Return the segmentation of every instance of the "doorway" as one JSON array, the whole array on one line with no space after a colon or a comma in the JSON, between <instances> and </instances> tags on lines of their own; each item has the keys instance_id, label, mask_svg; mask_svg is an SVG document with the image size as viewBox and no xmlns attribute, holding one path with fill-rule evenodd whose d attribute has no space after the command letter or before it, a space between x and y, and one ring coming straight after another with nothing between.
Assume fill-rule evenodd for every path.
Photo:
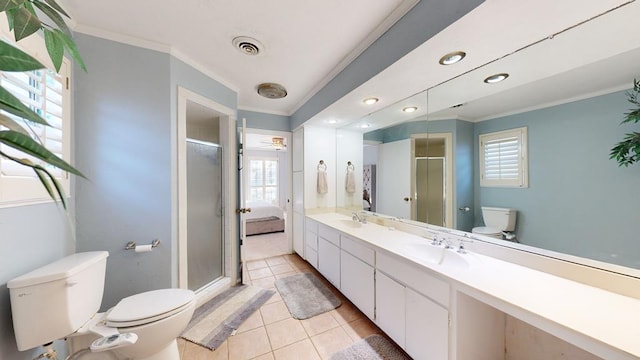
<instances>
[{"instance_id":1,"label":"doorway","mask_svg":"<svg viewBox=\"0 0 640 360\"><path fill-rule=\"evenodd\" d=\"M237 273L239 261L237 223L235 212L237 186L236 159L234 149L236 145L235 131L236 127L235 111L212 100L183 88L178 88L178 104L176 152L177 156L176 183L176 212L177 244L175 273L178 287L191 289L196 292L198 305L203 303L237 282Z\"/></svg>"},{"instance_id":2,"label":"doorway","mask_svg":"<svg viewBox=\"0 0 640 360\"><path fill-rule=\"evenodd\" d=\"M411 168L411 185L413 197L411 209L411 219L439 226L451 228L454 226L453 209L453 137L451 133L432 133L428 134L413 134L411 140L411 150L413 162Z\"/></svg>"},{"instance_id":3,"label":"doorway","mask_svg":"<svg viewBox=\"0 0 640 360\"><path fill-rule=\"evenodd\" d=\"M246 204L242 207L252 210L243 215L243 227L244 235L241 250L241 258L243 263L254 260L278 256L292 253L291 218L292 214L291 191L291 152L289 148L291 141L291 133L285 132L249 128L245 130L245 140L243 152L243 193Z\"/></svg>"}]
</instances>

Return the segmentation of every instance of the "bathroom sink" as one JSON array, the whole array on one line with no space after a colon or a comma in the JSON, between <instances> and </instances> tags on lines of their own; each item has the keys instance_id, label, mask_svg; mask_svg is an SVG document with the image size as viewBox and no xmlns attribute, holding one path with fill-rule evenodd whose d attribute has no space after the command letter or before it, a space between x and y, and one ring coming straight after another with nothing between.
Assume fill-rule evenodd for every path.
<instances>
[{"instance_id":1,"label":"bathroom sink","mask_svg":"<svg viewBox=\"0 0 640 360\"><path fill-rule=\"evenodd\" d=\"M352 228L360 228L364 225L361 223L353 220L347 219L341 219L337 221L342 225Z\"/></svg>"},{"instance_id":2,"label":"bathroom sink","mask_svg":"<svg viewBox=\"0 0 640 360\"><path fill-rule=\"evenodd\" d=\"M446 249L426 243L410 243L403 246L409 251L411 257L424 262L440 265L455 266L469 267L469 262L464 258L465 254L460 254L455 251L456 250Z\"/></svg>"}]
</instances>

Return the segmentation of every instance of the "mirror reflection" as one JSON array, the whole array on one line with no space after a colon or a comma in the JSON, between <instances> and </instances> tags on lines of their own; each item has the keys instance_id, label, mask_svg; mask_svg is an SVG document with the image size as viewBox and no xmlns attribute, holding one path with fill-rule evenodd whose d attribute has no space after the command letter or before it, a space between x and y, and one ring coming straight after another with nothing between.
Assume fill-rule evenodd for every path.
<instances>
[{"instance_id":1,"label":"mirror reflection","mask_svg":"<svg viewBox=\"0 0 640 360\"><path fill-rule=\"evenodd\" d=\"M640 39L628 29L640 13L638 4L632 3L580 24L554 36L526 47L402 101L403 106L413 103L428 110L419 117L364 134L363 166L363 203L379 213L467 231L484 227L498 228L497 237L533 247L632 268L640 269L640 242L636 240L634 225L640 217L639 205L640 163L622 167L608 156L612 148L629 133L640 130L636 124L620 124L631 107L627 97L635 79L640 78ZM494 83L484 82L488 77L500 73L510 75L503 81ZM380 112L388 119L393 109L389 107Z\"/></svg>"}]
</instances>

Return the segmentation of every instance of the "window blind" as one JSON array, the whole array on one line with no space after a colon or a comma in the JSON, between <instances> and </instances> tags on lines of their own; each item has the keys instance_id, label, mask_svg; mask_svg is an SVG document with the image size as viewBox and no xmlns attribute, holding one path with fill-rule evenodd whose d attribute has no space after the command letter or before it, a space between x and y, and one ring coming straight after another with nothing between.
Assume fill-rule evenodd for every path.
<instances>
[{"instance_id":1,"label":"window blind","mask_svg":"<svg viewBox=\"0 0 640 360\"><path fill-rule=\"evenodd\" d=\"M526 127L517 129L494 133L481 135L480 137L481 169L481 186L527 187L527 183L526 168L527 170L526 147Z\"/></svg>"},{"instance_id":2,"label":"window blind","mask_svg":"<svg viewBox=\"0 0 640 360\"><path fill-rule=\"evenodd\" d=\"M63 112L64 104L63 100L66 77L47 69L27 72L0 72L0 84L47 121L51 126L49 127L16 117L15 115L0 111L4 115L10 117L20 124L33 138L59 157L65 158L63 148L63 120L64 116ZM25 167L5 158L0 159L0 174L4 177L37 177L32 169ZM65 172L3 144L0 149L8 155L27 159L45 166L57 179L65 176Z\"/></svg>"}]
</instances>

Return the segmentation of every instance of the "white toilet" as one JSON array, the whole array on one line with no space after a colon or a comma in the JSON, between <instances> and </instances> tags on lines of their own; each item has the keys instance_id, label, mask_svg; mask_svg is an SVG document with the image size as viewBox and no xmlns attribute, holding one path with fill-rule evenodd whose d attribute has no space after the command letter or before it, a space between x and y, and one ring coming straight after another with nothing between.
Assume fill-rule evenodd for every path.
<instances>
[{"instance_id":1,"label":"white toilet","mask_svg":"<svg viewBox=\"0 0 640 360\"><path fill-rule=\"evenodd\" d=\"M481 207L483 219L485 226L481 227L474 227L471 232L473 233L501 239L503 238L503 232L511 232L515 230L516 218L517 211L514 209L490 207Z\"/></svg>"},{"instance_id":2,"label":"white toilet","mask_svg":"<svg viewBox=\"0 0 640 360\"><path fill-rule=\"evenodd\" d=\"M8 282L15 334L18 350L23 351L63 338L68 338L70 356L92 345L94 351L105 350L110 353L108 358L150 360L180 360L176 338L185 329L193 314L196 303L194 291L182 289L165 289L146 292L124 298L115 306L104 313L97 313L102 301L108 252L98 251L73 254Z\"/></svg>"}]
</instances>

